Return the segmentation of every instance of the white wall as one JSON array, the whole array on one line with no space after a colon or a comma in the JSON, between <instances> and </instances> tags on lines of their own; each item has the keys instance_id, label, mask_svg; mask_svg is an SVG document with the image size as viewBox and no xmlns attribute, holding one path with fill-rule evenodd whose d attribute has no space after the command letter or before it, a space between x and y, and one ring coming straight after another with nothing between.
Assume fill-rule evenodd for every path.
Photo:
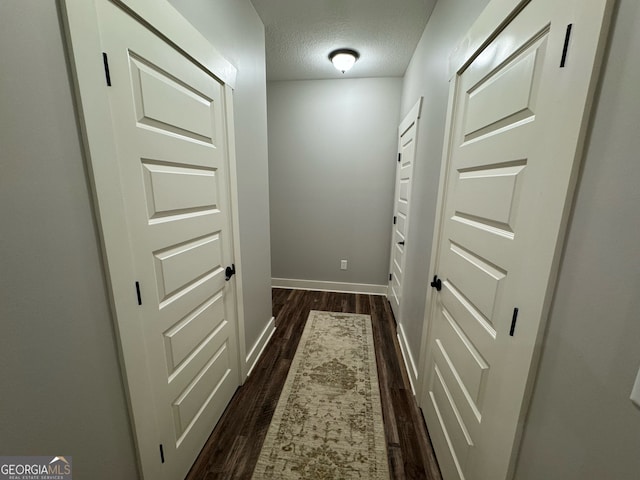
<instances>
[{"instance_id":1,"label":"white wall","mask_svg":"<svg viewBox=\"0 0 640 480\"><path fill-rule=\"evenodd\" d=\"M599 95L595 105L591 135L586 145L586 154L544 346L542 360L526 426L516 478L522 480L640 479L640 410L630 402L629 397L640 362L640 157L640 97L638 90L640 79L640 4L635 0L619 0Z\"/></svg>"},{"instance_id":2,"label":"white wall","mask_svg":"<svg viewBox=\"0 0 640 480\"><path fill-rule=\"evenodd\" d=\"M426 292L429 282L428 274L434 224L449 86L448 65L449 54L483 9L489 0L438 0L404 77L401 114L404 118L420 96L424 97L417 139L416 160L413 173L411 222L406 243L406 265L404 281L404 303L401 322L411 356L417 362L420 357L420 345L424 319Z\"/></svg>"},{"instance_id":3,"label":"white wall","mask_svg":"<svg viewBox=\"0 0 640 480\"><path fill-rule=\"evenodd\" d=\"M588 142L553 305L543 346L540 366L526 423L515 480L638 479L640 474L640 409L634 407L628 398L640 363L640 254L640 162L637 157L640 150L640 97L637 92L640 81L640 6L636 0L619 0L599 95L596 101L591 134ZM464 0L439 0L430 19L405 77L401 113L406 113L420 94L425 96L418 143L412 216L419 225L410 234L407 245L419 245L420 252L408 250L408 263L414 269L406 274L415 279L413 291L405 292L405 305L411 304L409 342L412 350L418 351L424 311L428 265L444 129L448 86L446 61L449 53L487 3Z\"/></svg>"},{"instance_id":4,"label":"white wall","mask_svg":"<svg viewBox=\"0 0 640 480\"><path fill-rule=\"evenodd\" d=\"M234 93L234 107L239 200L240 243L242 254L242 287L244 295L244 316L246 349L249 353L271 318L271 276L269 210L265 51L264 26L249 0L170 0L173 6L181 12L238 71L236 87Z\"/></svg>"},{"instance_id":5,"label":"white wall","mask_svg":"<svg viewBox=\"0 0 640 480\"><path fill-rule=\"evenodd\" d=\"M271 219L272 273L275 278L382 285L387 283L393 192L394 187L401 84L401 78L369 78L309 81L268 82L269 156ZM348 271L340 270L340 259L348 260Z\"/></svg>"},{"instance_id":6,"label":"white wall","mask_svg":"<svg viewBox=\"0 0 640 480\"><path fill-rule=\"evenodd\" d=\"M84 161L82 156L57 8L55 0L3 0L0 4L0 158L0 326L0 451L2 455L68 455L73 457L74 477L101 480L137 478L137 468L124 391L120 375L114 330L111 317Z\"/></svg>"}]
</instances>

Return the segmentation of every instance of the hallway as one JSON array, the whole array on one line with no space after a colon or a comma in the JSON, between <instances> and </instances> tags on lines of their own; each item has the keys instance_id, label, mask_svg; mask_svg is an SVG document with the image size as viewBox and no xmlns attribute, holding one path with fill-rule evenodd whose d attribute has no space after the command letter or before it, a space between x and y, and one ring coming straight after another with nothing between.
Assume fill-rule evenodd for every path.
<instances>
[{"instance_id":1,"label":"hallway","mask_svg":"<svg viewBox=\"0 0 640 480\"><path fill-rule=\"evenodd\" d=\"M421 414L413 397L397 341L394 319L386 298L382 296L280 289L272 289L273 313L277 329L255 368L243 386L239 388L188 475L187 480L250 479L288 371L310 310L318 310L370 314L372 321L391 478L440 480L441 478Z\"/></svg>"}]
</instances>

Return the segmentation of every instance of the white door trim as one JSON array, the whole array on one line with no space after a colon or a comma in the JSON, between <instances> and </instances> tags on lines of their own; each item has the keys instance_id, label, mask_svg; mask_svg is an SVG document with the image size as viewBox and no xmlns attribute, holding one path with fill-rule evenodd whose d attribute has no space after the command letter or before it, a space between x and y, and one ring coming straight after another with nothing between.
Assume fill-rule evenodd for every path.
<instances>
[{"instance_id":1,"label":"white door trim","mask_svg":"<svg viewBox=\"0 0 640 480\"><path fill-rule=\"evenodd\" d=\"M147 364L142 331L134 301L129 301L136 295L130 280L135 278L128 235L121 233L128 231L117 162L117 154L110 107L106 88L96 2L102 0L62 0L62 13L70 56L82 138L92 190L112 311L119 342L123 380L128 399L134 438L137 431L157 432L154 410L146 406L153 403L152 390L148 376L141 374L141 370L126 371L123 366L130 363ZM150 25L184 51L204 68L212 72L225 84L225 117L227 121L227 138L230 167L230 193L232 201L232 240L236 266L240 263L237 215L237 184L233 130L232 87L235 82L236 69L212 48L206 39L165 0L111 0L119 7L149 21ZM140 474L145 479L161 479L158 446L136 442ZM242 322L242 304L241 279L237 277L237 290L238 342L241 355L239 365L244 366L242 378L246 377L244 355L244 330ZM137 385L134 392L128 385Z\"/></svg>"},{"instance_id":2,"label":"white door trim","mask_svg":"<svg viewBox=\"0 0 640 480\"><path fill-rule=\"evenodd\" d=\"M236 282L235 286L238 348L240 359L240 382L244 383L250 372L252 365L247 357L245 337L244 310L243 271L240 245L239 208L239 199L234 125L233 90L232 85L224 84L224 102L226 137L229 166L228 170L229 182L229 194L231 202L231 227L233 256L236 267ZM235 80L235 73L232 78Z\"/></svg>"},{"instance_id":3,"label":"white door trim","mask_svg":"<svg viewBox=\"0 0 640 480\"><path fill-rule=\"evenodd\" d=\"M488 42L492 39L491 35L503 24L507 23L533 0L492 0L487 5L467 32L452 52L449 58L449 74L450 80L470 62L473 56L484 43Z\"/></svg>"},{"instance_id":4,"label":"white door trim","mask_svg":"<svg viewBox=\"0 0 640 480\"><path fill-rule=\"evenodd\" d=\"M411 227L410 216L411 212L413 187L412 187L417 155L418 120L420 119L423 100L421 95L416 102L399 124L397 136L398 136L398 155L402 150L402 146L403 136L411 126L415 124L413 159L412 160L412 172L409 184L409 201L407 207L407 211L405 231L405 238L408 238ZM418 378L418 370L413 356L407 342L403 327L403 307L404 301L398 305L398 311L396 321L398 328L397 335L413 393L417 393L415 388ZM395 225L395 221L391 229L389 269L390 274L394 271ZM398 165L396 169L396 175L394 197L394 215L395 217L400 186L400 166ZM407 250L411 248L411 244L406 244L402 267L403 273L401 292L405 290L405 271ZM392 294L392 288L393 280L390 280L387 285L387 298L389 299ZM401 293L401 299L405 296Z\"/></svg>"},{"instance_id":5,"label":"white door trim","mask_svg":"<svg viewBox=\"0 0 640 480\"><path fill-rule=\"evenodd\" d=\"M418 100L399 124L397 136L398 140L397 149L397 155L400 156L402 149L402 136L411 125L416 123L416 137L417 135L417 122L420 117L423 98L421 95ZM390 245L389 272L393 272L393 254L395 231L394 222L391 226ZM393 201L394 203L393 208L395 216L397 199L399 192L399 173L400 169L396 165L396 172L394 194ZM388 299L391 294L391 290L392 280L387 281L387 288L386 295ZM410 211L411 199L409 199L409 203L407 213ZM409 224L407 221L407 233L409 228ZM409 191L409 197L411 194L411 185ZM415 163L415 152L414 157L413 163ZM408 214L406 219L409 219Z\"/></svg>"}]
</instances>

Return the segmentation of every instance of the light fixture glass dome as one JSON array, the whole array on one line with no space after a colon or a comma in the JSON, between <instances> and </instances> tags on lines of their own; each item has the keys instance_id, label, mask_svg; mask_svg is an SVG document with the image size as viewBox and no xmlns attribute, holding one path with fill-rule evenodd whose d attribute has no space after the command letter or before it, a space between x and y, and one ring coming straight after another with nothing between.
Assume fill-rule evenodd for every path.
<instances>
[{"instance_id":1,"label":"light fixture glass dome","mask_svg":"<svg viewBox=\"0 0 640 480\"><path fill-rule=\"evenodd\" d=\"M340 49L332 51L329 55L329 58L333 64L335 68L343 73L347 71L352 68L359 56L358 52L354 50L348 49Z\"/></svg>"}]
</instances>

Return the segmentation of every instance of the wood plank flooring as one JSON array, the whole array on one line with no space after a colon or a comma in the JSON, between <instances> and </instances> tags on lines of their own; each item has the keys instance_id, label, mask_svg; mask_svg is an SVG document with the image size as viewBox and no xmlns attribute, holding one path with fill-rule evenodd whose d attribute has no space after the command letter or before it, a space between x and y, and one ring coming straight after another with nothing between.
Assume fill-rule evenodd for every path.
<instances>
[{"instance_id":1,"label":"wood plank flooring","mask_svg":"<svg viewBox=\"0 0 640 480\"><path fill-rule=\"evenodd\" d=\"M421 413L412 394L397 340L395 322L387 300L383 296L275 289L272 294L276 331L250 376L243 386L239 388L185 480L250 479L257 460L276 405L310 310L319 310L371 314L391 477L395 480L414 479L442 480Z\"/></svg>"}]
</instances>

